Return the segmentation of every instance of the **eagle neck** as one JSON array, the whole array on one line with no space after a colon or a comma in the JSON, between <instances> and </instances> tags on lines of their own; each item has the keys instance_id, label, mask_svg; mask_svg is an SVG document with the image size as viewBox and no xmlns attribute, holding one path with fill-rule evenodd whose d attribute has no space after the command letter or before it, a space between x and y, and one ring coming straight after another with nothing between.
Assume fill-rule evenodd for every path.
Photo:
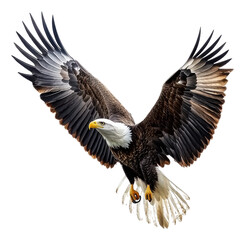
<instances>
[{"instance_id":1,"label":"eagle neck","mask_svg":"<svg viewBox=\"0 0 245 240\"><path fill-rule=\"evenodd\" d=\"M128 126L123 123L115 122L114 123L113 130L111 131L102 131L98 129L98 130L106 141L109 147L113 149L123 148L125 149L129 148L130 144L132 141L132 134L131 127Z\"/></svg>"}]
</instances>

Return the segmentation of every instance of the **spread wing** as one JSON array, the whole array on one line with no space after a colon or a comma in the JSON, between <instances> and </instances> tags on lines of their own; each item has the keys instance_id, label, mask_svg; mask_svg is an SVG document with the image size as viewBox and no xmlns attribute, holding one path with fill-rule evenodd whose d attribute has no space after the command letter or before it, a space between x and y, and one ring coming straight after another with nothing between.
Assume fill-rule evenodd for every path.
<instances>
[{"instance_id":1,"label":"spread wing","mask_svg":"<svg viewBox=\"0 0 245 240\"><path fill-rule=\"evenodd\" d=\"M32 24L41 42L37 40L24 23L25 29L31 40L36 47L36 49L30 44L17 32L20 39L29 52L24 51L22 48L15 44L18 49L26 58L30 60L33 64L29 64L15 57L16 61L32 73L30 74L19 73L24 77L32 82L35 89L41 93L40 97L50 108L52 112L56 113L56 117L60 122L69 132L72 136L76 138L90 155L98 159L101 163L107 167L113 167L116 162L110 150L102 136L95 130L89 130L88 127L89 122L97 118L116 118L120 117L125 123L134 124L131 116L111 93L95 78L89 73L75 60L68 54L61 42L55 26L54 17L52 20L52 25L54 38L52 37L42 14L42 22L46 38L41 32L31 15Z\"/></svg>"},{"instance_id":2,"label":"spread wing","mask_svg":"<svg viewBox=\"0 0 245 240\"><path fill-rule=\"evenodd\" d=\"M222 105L224 101L227 79L226 78L233 69L220 68L231 60L220 61L229 51L219 54L225 43L216 49L220 37L210 45L209 43L212 37L213 32L201 48L197 52L201 33L201 29L200 31L195 46L189 58L182 68L176 72L173 76L169 78L163 86L160 96L153 108L147 116L138 126L148 133L153 138L152 132L158 129L157 134L158 138L153 140L160 154L170 155L182 166L190 166L200 155L204 148L205 149L213 135L221 114Z\"/></svg>"}]
</instances>

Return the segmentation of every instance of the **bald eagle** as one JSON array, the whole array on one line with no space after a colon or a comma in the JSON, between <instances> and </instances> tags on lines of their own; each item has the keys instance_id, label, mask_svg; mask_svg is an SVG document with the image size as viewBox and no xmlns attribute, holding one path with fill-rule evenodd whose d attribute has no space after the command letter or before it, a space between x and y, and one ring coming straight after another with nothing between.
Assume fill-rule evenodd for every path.
<instances>
[{"instance_id":1,"label":"bald eagle","mask_svg":"<svg viewBox=\"0 0 245 240\"><path fill-rule=\"evenodd\" d=\"M74 138L76 138L89 154L107 168L112 167L117 163L121 164L129 183L123 195L123 202L128 195L130 209L137 204L137 213L139 218L139 204L142 204L146 220L166 228L171 221L181 220L189 207L187 201L190 197L163 175L159 168L170 164L169 155L183 167L189 166L197 159L208 144L213 135L221 114L222 105L224 101L227 78L232 69L221 68L231 60L222 60L228 51L218 54L225 44L217 47L220 37L210 45L213 32L202 46L198 49L201 33L201 29L194 47L186 63L178 70L163 84L159 98L144 120L136 125L131 115L101 82L94 77L77 61L70 56L64 47L57 32L56 26L53 17L52 22L53 36L49 30L42 13L42 23L45 35L41 32L32 16L31 20L37 35L35 37L23 22L24 27L31 41L32 45L17 32L21 41L29 53L16 44L17 49L34 64L27 63L15 57L13 58L32 74L20 73L23 77L32 82L33 86L40 94L41 98L55 115L55 116ZM143 200L139 201L143 192Z\"/></svg>"}]
</instances>

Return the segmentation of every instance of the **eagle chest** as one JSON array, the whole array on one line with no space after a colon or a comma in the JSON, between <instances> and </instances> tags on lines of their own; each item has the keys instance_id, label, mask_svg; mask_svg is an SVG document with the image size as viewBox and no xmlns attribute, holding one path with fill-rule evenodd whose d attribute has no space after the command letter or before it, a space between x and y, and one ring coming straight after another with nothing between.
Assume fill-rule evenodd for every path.
<instances>
[{"instance_id":1,"label":"eagle chest","mask_svg":"<svg viewBox=\"0 0 245 240\"><path fill-rule=\"evenodd\" d=\"M120 163L129 167L137 171L140 167L140 161L147 157L152 152L150 148L143 137L142 135L142 138L138 139L133 138L133 140L129 146L129 148L123 148L111 149L112 152L114 156Z\"/></svg>"}]
</instances>

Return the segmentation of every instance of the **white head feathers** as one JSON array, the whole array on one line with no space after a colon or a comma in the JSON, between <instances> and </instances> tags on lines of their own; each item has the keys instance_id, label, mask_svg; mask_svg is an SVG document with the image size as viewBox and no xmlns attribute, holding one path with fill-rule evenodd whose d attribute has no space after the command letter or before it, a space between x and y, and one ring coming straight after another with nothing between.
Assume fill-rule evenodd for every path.
<instances>
[{"instance_id":1,"label":"white head feathers","mask_svg":"<svg viewBox=\"0 0 245 240\"><path fill-rule=\"evenodd\" d=\"M129 127L122 123L116 122L114 122L108 119L96 119L89 124L89 128L95 128L103 137L106 141L109 147L113 148L117 148L121 147L124 148L128 148L130 143L132 140L132 135L131 131Z\"/></svg>"}]
</instances>

